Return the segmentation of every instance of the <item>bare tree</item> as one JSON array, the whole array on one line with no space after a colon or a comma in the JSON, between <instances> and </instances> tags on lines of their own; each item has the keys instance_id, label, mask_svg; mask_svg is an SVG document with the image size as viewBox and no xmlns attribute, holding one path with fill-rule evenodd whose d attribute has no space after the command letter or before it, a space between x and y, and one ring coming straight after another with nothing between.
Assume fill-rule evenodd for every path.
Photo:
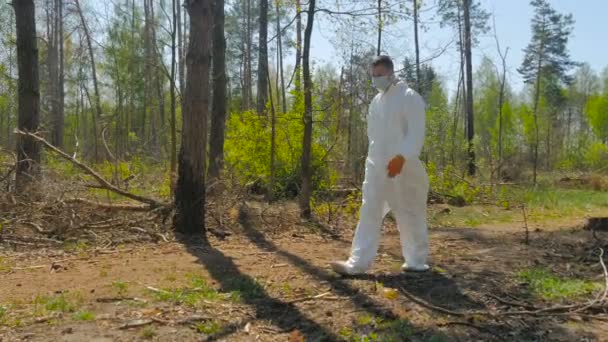
<instances>
[{"instance_id":1,"label":"bare tree","mask_svg":"<svg viewBox=\"0 0 608 342\"><path fill-rule=\"evenodd\" d=\"M509 49L509 46L503 51L500 46L500 44L497 33L496 28L495 21L494 24L494 37L496 42L497 50L501 60L502 69L500 74L498 76L500 80L500 86L498 107L499 119L498 146L498 156L497 177L500 179L502 175L501 171L503 160L503 107L505 94L506 76L507 66L506 61Z\"/></svg>"},{"instance_id":2,"label":"bare tree","mask_svg":"<svg viewBox=\"0 0 608 342\"><path fill-rule=\"evenodd\" d=\"M81 21L82 28L85 34L85 38L87 43L88 52L91 65L91 72L93 80L94 90L94 98L91 104L95 106L96 115L93 115L93 125L95 153L95 160L99 160L98 141L99 138L98 133L98 122L102 116L102 112L100 95L94 54L90 32L80 5L79 0L74 0L75 5Z\"/></svg>"}]
</instances>

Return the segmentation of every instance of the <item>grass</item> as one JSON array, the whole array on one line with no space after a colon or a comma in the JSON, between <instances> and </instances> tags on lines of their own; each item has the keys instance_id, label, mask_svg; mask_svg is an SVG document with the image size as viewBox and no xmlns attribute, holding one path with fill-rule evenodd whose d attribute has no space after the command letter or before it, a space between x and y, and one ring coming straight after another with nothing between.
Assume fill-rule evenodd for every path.
<instances>
[{"instance_id":1,"label":"grass","mask_svg":"<svg viewBox=\"0 0 608 342\"><path fill-rule=\"evenodd\" d=\"M12 265L11 262L4 257L0 256L0 272L10 271L12 269Z\"/></svg>"},{"instance_id":2,"label":"grass","mask_svg":"<svg viewBox=\"0 0 608 342\"><path fill-rule=\"evenodd\" d=\"M363 315L358 317L355 323L355 326L351 328L347 327L341 329L339 335L347 341L353 342L366 341L379 341L394 342L407 340L407 338L412 337L415 332L410 323L404 320L386 320L369 315Z\"/></svg>"},{"instance_id":3,"label":"grass","mask_svg":"<svg viewBox=\"0 0 608 342\"><path fill-rule=\"evenodd\" d=\"M527 283L532 294L538 297L548 300L554 300L575 298L588 295L602 287L597 283L579 279L575 279L563 278L556 275L548 270L541 268L534 268L521 271L517 274L519 278Z\"/></svg>"},{"instance_id":4,"label":"grass","mask_svg":"<svg viewBox=\"0 0 608 342\"><path fill-rule=\"evenodd\" d=\"M231 294L230 298L235 301L256 299L262 297L264 294L264 286L260 284L258 280L250 278L228 278L225 283L224 288L231 290Z\"/></svg>"},{"instance_id":5,"label":"grass","mask_svg":"<svg viewBox=\"0 0 608 342\"><path fill-rule=\"evenodd\" d=\"M33 303L35 307L35 314L39 316L47 313L48 312L54 312L71 313L75 312L83 304L83 300L80 294L76 293L72 293L70 294L61 294L53 296L37 296Z\"/></svg>"},{"instance_id":6,"label":"grass","mask_svg":"<svg viewBox=\"0 0 608 342\"><path fill-rule=\"evenodd\" d=\"M153 339L157 334L153 327L145 327L141 332L141 337L144 339Z\"/></svg>"},{"instance_id":7,"label":"grass","mask_svg":"<svg viewBox=\"0 0 608 342\"><path fill-rule=\"evenodd\" d=\"M159 292L153 292L157 300L179 304L185 304L189 306L195 306L203 300L215 300L220 298L220 293L215 289L209 286L204 278L194 275L190 277L190 281L189 286L180 288L166 288Z\"/></svg>"},{"instance_id":8,"label":"grass","mask_svg":"<svg viewBox=\"0 0 608 342\"><path fill-rule=\"evenodd\" d=\"M4 325L6 322L8 315L9 308L8 306L0 305L0 325Z\"/></svg>"},{"instance_id":9,"label":"grass","mask_svg":"<svg viewBox=\"0 0 608 342\"><path fill-rule=\"evenodd\" d=\"M219 332L221 328L220 324L214 321L208 321L210 322L205 322L197 324L195 327L196 331L207 335L213 335Z\"/></svg>"},{"instance_id":10,"label":"grass","mask_svg":"<svg viewBox=\"0 0 608 342\"><path fill-rule=\"evenodd\" d=\"M82 321L93 321L95 318L95 314L89 311L85 311L79 311L75 313L74 313L73 317L75 320Z\"/></svg>"},{"instance_id":11,"label":"grass","mask_svg":"<svg viewBox=\"0 0 608 342\"><path fill-rule=\"evenodd\" d=\"M608 212L608 192L579 189L567 189L552 187L523 188L510 186L501 188L497 205L474 205L462 207L452 207L450 214L440 213L431 217L431 224L442 226L464 226L472 228L487 224L513 223L522 226L523 216L519 208L523 203L526 207L529 223L541 223L551 220L598 215Z\"/></svg>"},{"instance_id":12,"label":"grass","mask_svg":"<svg viewBox=\"0 0 608 342\"><path fill-rule=\"evenodd\" d=\"M128 289L128 285L126 282L120 281L114 281L112 284L113 287L116 291L118 297L124 297L127 293Z\"/></svg>"}]
</instances>

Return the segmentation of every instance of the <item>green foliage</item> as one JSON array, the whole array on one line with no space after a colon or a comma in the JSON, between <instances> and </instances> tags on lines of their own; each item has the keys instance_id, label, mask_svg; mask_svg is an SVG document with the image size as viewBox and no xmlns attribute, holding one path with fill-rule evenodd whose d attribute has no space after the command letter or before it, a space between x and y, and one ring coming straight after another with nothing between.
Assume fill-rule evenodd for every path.
<instances>
[{"instance_id":1,"label":"green foliage","mask_svg":"<svg viewBox=\"0 0 608 342\"><path fill-rule=\"evenodd\" d=\"M208 322L200 323L195 326L195 329L200 333L206 334L207 335L211 335L215 334L219 332L221 328L221 325L215 321L210 321Z\"/></svg>"},{"instance_id":2,"label":"green foliage","mask_svg":"<svg viewBox=\"0 0 608 342\"><path fill-rule=\"evenodd\" d=\"M37 296L35 300L34 299L35 310L37 313L42 314L46 311L63 312L75 312L78 307L82 304L82 297L77 294L71 294L63 293L58 295L48 297L46 296Z\"/></svg>"},{"instance_id":3,"label":"green foliage","mask_svg":"<svg viewBox=\"0 0 608 342\"><path fill-rule=\"evenodd\" d=\"M454 166L450 165L446 166L442 171L438 171L434 163L430 162L427 166L429 177L430 186L433 191L458 201L464 201L460 204L472 203L482 195L487 195L490 189L477 186L461 177L457 176L457 172Z\"/></svg>"},{"instance_id":4,"label":"green foliage","mask_svg":"<svg viewBox=\"0 0 608 342\"><path fill-rule=\"evenodd\" d=\"M4 305L0 305L0 326L5 324L6 322L9 310L9 307Z\"/></svg>"},{"instance_id":5,"label":"green foliage","mask_svg":"<svg viewBox=\"0 0 608 342\"><path fill-rule=\"evenodd\" d=\"M128 285L126 282L120 281L114 281L112 284L113 287L116 291L118 296L121 297L125 296L128 290Z\"/></svg>"},{"instance_id":6,"label":"green foliage","mask_svg":"<svg viewBox=\"0 0 608 342\"><path fill-rule=\"evenodd\" d=\"M261 181L265 188L268 184L270 173L270 147L271 127L268 118L259 116L251 111L241 113L233 113L228 120L227 125L225 148L225 161L227 168L236 174L238 179L244 184L253 181ZM301 116L297 114L298 107L294 111L277 118L276 128L275 195L279 197L293 198L298 194L300 185L300 164L303 129ZM316 138L312 148L312 160L313 182L316 191L328 188L329 172L327 164L322 160L326 152Z\"/></svg>"},{"instance_id":7,"label":"green foliage","mask_svg":"<svg viewBox=\"0 0 608 342\"><path fill-rule=\"evenodd\" d=\"M141 335L143 339L153 339L157 334L153 327L146 327L141 331Z\"/></svg>"},{"instance_id":8,"label":"green foliage","mask_svg":"<svg viewBox=\"0 0 608 342\"><path fill-rule=\"evenodd\" d=\"M547 300L554 300L575 298L590 294L602 288L598 283L577 279L562 278L557 276L549 270L541 268L534 268L521 271L517 276L522 280L528 283L529 288L533 294Z\"/></svg>"},{"instance_id":9,"label":"green foliage","mask_svg":"<svg viewBox=\"0 0 608 342\"><path fill-rule=\"evenodd\" d=\"M584 162L589 168L593 169L597 169L604 168L608 167L608 145L600 142L596 142L591 144L584 153Z\"/></svg>"},{"instance_id":10,"label":"green foliage","mask_svg":"<svg viewBox=\"0 0 608 342\"><path fill-rule=\"evenodd\" d=\"M164 301L176 304L183 304L194 307L203 300L214 300L220 298L220 293L212 287L208 286L206 280L199 276L194 275L190 277L190 286L182 288L166 288L159 291L154 291L154 294L159 301Z\"/></svg>"},{"instance_id":11,"label":"green foliage","mask_svg":"<svg viewBox=\"0 0 608 342\"><path fill-rule=\"evenodd\" d=\"M365 341L379 341L394 342L406 340L406 339L414 335L414 330L412 326L409 322L402 320L386 320L381 318L368 315L365 315L358 317L353 328L344 327L340 331L340 336L346 340L354 342Z\"/></svg>"},{"instance_id":12,"label":"green foliage","mask_svg":"<svg viewBox=\"0 0 608 342\"><path fill-rule=\"evenodd\" d=\"M79 311L73 314L73 316L74 320L83 321L91 321L95 320L95 314L89 311Z\"/></svg>"}]
</instances>

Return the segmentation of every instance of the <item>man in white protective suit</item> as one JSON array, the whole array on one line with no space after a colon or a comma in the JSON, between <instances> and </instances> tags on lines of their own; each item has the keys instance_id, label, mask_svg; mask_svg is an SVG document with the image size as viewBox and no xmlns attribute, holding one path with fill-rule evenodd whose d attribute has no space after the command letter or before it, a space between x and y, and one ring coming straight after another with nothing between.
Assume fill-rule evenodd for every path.
<instances>
[{"instance_id":1,"label":"man in white protective suit","mask_svg":"<svg viewBox=\"0 0 608 342\"><path fill-rule=\"evenodd\" d=\"M377 56L371 64L372 82L379 92L370 104L368 118L368 131L369 145L362 191L363 198L359 221L352 245L350 258L346 261L332 262L331 267L337 273L343 275L355 275L365 273L371 266L378 251L382 224L385 216L391 209L397 221L404 260L402 271L425 271L429 268L427 264L428 250L428 235L426 217L427 198L429 186L428 176L422 163L419 159L425 136L425 103L421 96L404 82L396 80L392 60L387 56Z\"/></svg>"}]
</instances>

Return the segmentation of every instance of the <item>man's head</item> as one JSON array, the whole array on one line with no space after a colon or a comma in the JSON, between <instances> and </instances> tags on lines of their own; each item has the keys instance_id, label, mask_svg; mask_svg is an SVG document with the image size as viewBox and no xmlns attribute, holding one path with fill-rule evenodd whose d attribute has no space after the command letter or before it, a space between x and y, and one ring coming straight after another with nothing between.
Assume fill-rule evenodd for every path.
<instances>
[{"instance_id":1,"label":"man's head","mask_svg":"<svg viewBox=\"0 0 608 342\"><path fill-rule=\"evenodd\" d=\"M390 57L385 55L382 55L375 57L371 64L371 71L372 77L387 76L391 76L394 71L394 66L392 61Z\"/></svg>"},{"instance_id":2,"label":"man's head","mask_svg":"<svg viewBox=\"0 0 608 342\"><path fill-rule=\"evenodd\" d=\"M395 80L394 75L394 68L393 63L390 57L385 55L380 55L382 56L378 56L372 61L371 65L372 85L376 88L381 92L386 91Z\"/></svg>"}]
</instances>

